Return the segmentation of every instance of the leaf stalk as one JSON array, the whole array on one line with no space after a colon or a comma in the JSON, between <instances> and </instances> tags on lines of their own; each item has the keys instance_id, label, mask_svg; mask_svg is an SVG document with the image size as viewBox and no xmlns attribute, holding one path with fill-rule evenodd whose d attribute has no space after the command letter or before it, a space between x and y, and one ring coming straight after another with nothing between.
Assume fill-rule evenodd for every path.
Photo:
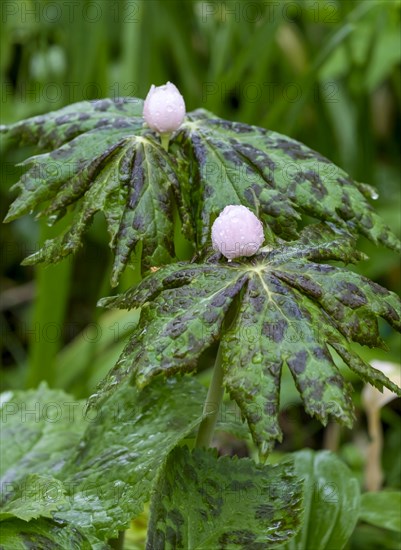
<instances>
[{"instance_id":1,"label":"leaf stalk","mask_svg":"<svg viewBox=\"0 0 401 550\"><path fill-rule=\"evenodd\" d=\"M221 346L220 344L217 354L210 384L204 406L203 412L205 416L199 427L195 445L196 448L206 447L210 447L224 393L222 361L222 353Z\"/></svg>"}]
</instances>

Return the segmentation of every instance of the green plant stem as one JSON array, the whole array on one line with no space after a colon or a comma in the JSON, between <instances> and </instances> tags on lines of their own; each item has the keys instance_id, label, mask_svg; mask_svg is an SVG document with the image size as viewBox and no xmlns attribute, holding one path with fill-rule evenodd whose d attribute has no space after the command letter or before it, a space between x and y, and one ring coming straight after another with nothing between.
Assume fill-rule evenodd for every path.
<instances>
[{"instance_id":1,"label":"green plant stem","mask_svg":"<svg viewBox=\"0 0 401 550\"><path fill-rule=\"evenodd\" d=\"M169 142L171 133L166 133L164 134L160 134L161 144L163 148L167 153L168 150Z\"/></svg>"},{"instance_id":2,"label":"green plant stem","mask_svg":"<svg viewBox=\"0 0 401 550\"><path fill-rule=\"evenodd\" d=\"M122 550L124 547L124 539L125 531L120 531L118 537L114 539L109 539L108 542L109 546L115 550Z\"/></svg>"},{"instance_id":3,"label":"green plant stem","mask_svg":"<svg viewBox=\"0 0 401 550\"><path fill-rule=\"evenodd\" d=\"M205 447L209 447L212 440L213 434L224 392L223 381L222 356L221 346L219 346L213 371L212 377L204 406L204 414L207 415L202 421L199 427L195 445L196 448Z\"/></svg>"}]
</instances>

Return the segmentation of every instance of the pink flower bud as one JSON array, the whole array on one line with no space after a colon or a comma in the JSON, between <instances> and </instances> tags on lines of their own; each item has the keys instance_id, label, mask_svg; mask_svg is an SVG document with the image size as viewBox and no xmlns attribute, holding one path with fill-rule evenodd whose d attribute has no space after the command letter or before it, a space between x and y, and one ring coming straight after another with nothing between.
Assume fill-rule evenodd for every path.
<instances>
[{"instance_id":1,"label":"pink flower bud","mask_svg":"<svg viewBox=\"0 0 401 550\"><path fill-rule=\"evenodd\" d=\"M247 207L240 205L230 205L225 207L213 224L212 229L212 238L213 248L221 252L224 256L230 260L237 257L244 256L252 256L258 251L264 240L264 235L262 223Z\"/></svg>"},{"instance_id":2,"label":"pink flower bud","mask_svg":"<svg viewBox=\"0 0 401 550\"><path fill-rule=\"evenodd\" d=\"M152 85L144 102L143 117L150 128L162 134L166 133L170 133L179 128L183 121L185 116L185 103L183 98L176 86L168 81L167 84L157 87Z\"/></svg>"}]
</instances>

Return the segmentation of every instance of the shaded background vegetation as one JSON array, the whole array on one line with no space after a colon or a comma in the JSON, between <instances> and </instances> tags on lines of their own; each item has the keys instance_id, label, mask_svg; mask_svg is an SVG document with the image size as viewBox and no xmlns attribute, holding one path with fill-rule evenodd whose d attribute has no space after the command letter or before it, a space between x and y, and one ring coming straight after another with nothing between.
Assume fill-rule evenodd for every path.
<instances>
[{"instance_id":1,"label":"shaded background vegetation","mask_svg":"<svg viewBox=\"0 0 401 550\"><path fill-rule=\"evenodd\" d=\"M225 118L255 124L290 135L326 155L357 179L375 186L380 197L376 202L377 209L399 236L400 232L400 175L399 171L401 82L398 74L401 54L399 31L401 2L380 0L356 1L229 1L225 2L100 0L76 2L16 1L1 2L1 104L2 124L57 109L72 102L103 97L133 96L145 97L150 85L173 81L184 95L188 110L202 106ZM98 298L111 292L108 281L110 256L103 219L97 216L81 253L53 267L22 268L19 262L55 231L27 216L1 229L2 299L0 315L2 342L2 389L34 386L42 379L84 398L111 367L122 348L122 340L138 316L136 312L105 314L95 306ZM295 450L306 445L319 449L327 434L318 423L305 417L289 382L283 388L284 408L282 421L285 434L283 450ZM399 290L400 270L397 255L361 240L361 247L371 258L356 269L392 290ZM401 435L398 399L382 413L385 429L385 484L400 487L401 460L396 445ZM36 150L19 149L2 142L1 212L3 217L13 196L8 191L22 169L13 166ZM366 422L356 393L359 418L354 432L340 433L340 452L351 467L362 472ZM364 357L399 361L400 340L383 324L383 336L392 351L363 350ZM377 538L390 549L394 540L373 529L364 540L365 548L375 547ZM120 290L136 282L140 276L137 266L123 277ZM362 389L362 382L355 381L356 389Z\"/></svg>"}]
</instances>

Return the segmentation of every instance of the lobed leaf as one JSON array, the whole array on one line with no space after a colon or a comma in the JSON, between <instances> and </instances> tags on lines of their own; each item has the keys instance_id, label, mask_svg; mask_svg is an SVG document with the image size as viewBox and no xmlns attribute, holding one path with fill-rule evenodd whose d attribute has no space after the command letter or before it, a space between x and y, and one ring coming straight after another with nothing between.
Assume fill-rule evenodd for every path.
<instances>
[{"instance_id":1,"label":"lobed leaf","mask_svg":"<svg viewBox=\"0 0 401 550\"><path fill-rule=\"evenodd\" d=\"M7 126L1 124L0 131L11 139L21 144L33 144L45 149L56 148L82 134L94 130L98 130L104 127L111 129L125 128L128 123L135 129L139 130L143 124L142 114L143 108L143 101L137 98L108 98L97 100L78 102L48 113L30 118Z\"/></svg>"},{"instance_id":2,"label":"lobed leaf","mask_svg":"<svg viewBox=\"0 0 401 550\"><path fill-rule=\"evenodd\" d=\"M129 261L132 252L139 241L143 240L143 258L145 265L164 263L170 261L173 251L172 192L172 185L178 185L172 161L157 143L147 138L128 135L109 147L104 154L89 163L85 163L83 169L72 177L67 173L56 177L57 189L45 177L33 193L40 194L42 189L47 193L45 199L52 202L43 213L57 216L65 212L65 208L76 200L81 199L80 205L73 218L71 226L57 238L47 241L43 248L25 260L24 264L32 264L38 261L55 262L78 249L81 245L83 236L96 213L101 211L105 214L111 244L115 257L112 275L112 284L116 285L121 272ZM26 193L31 200L36 200L31 194L30 188L35 186L37 182L30 181L31 174L41 173L47 165L47 158L34 161L33 168L23 176ZM9 216L14 217L13 213L16 208L19 214L22 208L27 208L26 202L19 203L18 199L11 208ZM66 146L71 150L71 157L75 155L75 140ZM108 130L105 139L112 139ZM84 135L86 141L89 135Z\"/></svg>"},{"instance_id":3,"label":"lobed leaf","mask_svg":"<svg viewBox=\"0 0 401 550\"><path fill-rule=\"evenodd\" d=\"M51 224L63 216L69 206L78 203L71 225L57 238L46 241L43 248L25 260L25 265L40 262L56 262L77 251L82 243L83 236L96 213L103 212L106 218L110 241L115 257L112 274L112 284L116 285L121 272L129 261L131 254L139 241L143 242L143 261L146 266L170 262L173 252L173 188L178 188L177 164L143 128L143 120L137 116L142 113L142 101L103 100L78 104L77 113L70 107L43 117L35 117L7 128L11 137L20 135L26 141L43 136L41 146L59 146L54 151L33 157L22 163L29 168L14 187L21 192L12 205L5 221L10 221L39 207L43 209L39 216L47 216Z\"/></svg>"},{"instance_id":4,"label":"lobed leaf","mask_svg":"<svg viewBox=\"0 0 401 550\"><path fill-rule=\"evenodd\" d=\"M175 141L191 160L189 177L193 188L192 199L193 219L197 227L198 245L204 246L209 238L211 224L224 207L228 204L242 204L257 212L266 224L280 237L287 239L295 238L298 234L297 227L302 213L322 221L331 222L353 234L361 234L376 243L381 243L395 250L401 250L399 241L366 200L376 196L375 191L365 184L355 182L341 169L317 152L291 138L263 128L224 120L201 108L188 114L187 120L180 129Z\"/></svg>"},{"instance_id":5,"label":"lobed leaf","mask_svg":"<svg viewBox=\"0 0 401 550\"><path fill-rule=\"evenodd\" d=\"M263 252L247 261L227 263L214 257L206 263L190 264L183 262L161 268L125 294L100 302L108 307L142 307L141 319L119 361L99 387L99 395L106 395L123 380L133 378L139 387L144 387L154 376L196 371L198 357L214 342L219 340L222 347L224 385L241 409L263 458L282 435L278 422L280 382L283 363L288 366L308 413L327 423L330 416L349 427L353 422L353 409L350 386L341 376L332 357L331 349L336 350L350 368L378 387L386 386L401 396L401 390L382 374L363 361L349 346L351 341L370 346L382 346L377 321L380 316L397 330L401 330L401 304L396 295L363 277L338 266L319 263L319 259L349 262L359 259L351 237L340 236L326 225L305 229L300 240L281 244L269 252ZM228 313L234 306L234 318L228 324ZM319 233L320 241L310 233Z\"/></svg>"},{"instance_id":6,"label":"lobed leaf","mask_svg":"<svg viewBox=\"0 0 401 550\"><path fill-rule=\"evenodd\" d=\"M57 238L46 242L44 248L27 259L26 263L55 262L80 248L84 234L96 212L103 212L107 222L111 247L115 255L111 284L115 285L137 243L141 241L144 248L143 261L145 268L170 262L173 254L173 209L177 205L185 236L201 249L207 247L212 222L227 204L242 204L257 212L265 223L269 241L274 241L274 235L288 240L297 238L302 215L310 216L356 235L363 235L375 242L400 251L400 243L366 200L373 192L367 185L354 182L347 174L328 160L300 143L277 133L253 126L223 120L203 110L188 113L186 121L171 139L168 154L161 146L154 134L143 126L142 111L143 101L133 98L115 98L73 104L58 111L0 128L12 139L38 144L42 148L55 150L29 158L22 164L28 168L14 188L20 193L11 206L6 222L37 209L52 224L63 216L68 208L75 205L75 216L67 230Z\"/></svg>"}]
</instances>

